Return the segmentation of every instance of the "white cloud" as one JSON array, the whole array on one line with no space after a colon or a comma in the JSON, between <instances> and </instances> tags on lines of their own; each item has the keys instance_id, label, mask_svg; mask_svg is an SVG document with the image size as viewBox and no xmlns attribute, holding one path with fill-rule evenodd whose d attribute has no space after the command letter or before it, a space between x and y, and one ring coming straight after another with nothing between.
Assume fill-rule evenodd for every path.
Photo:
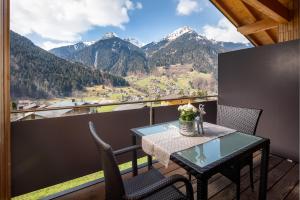
<instances>
[{"instance_id":1,"label":"white cloud","mask_svg":"<svg viewBox=\"0 0 300 200\"><path fill-rule=\"evenodd\" d=\"M27 35L34 32L47 39L59 41L66 41L71 42L81 40L81 34L91 29L95 26L112 26L124 28L124 24L128 23L130 19L129 20L128 11L136 9L141 9L143 5L139 2L134 4L131 0L11 0L11 29L23 35Z\"/></svg>"},{"instance_id":2,"label":"white cloud","mask_svg":"<svg viewBox=\"0 0 300 200\"><path fill-rule=\"evenodd\" d=\"M198 12L202 10L199 5L198 1L196 0L179 0L179 2L178 2L176 10L178 15L189 15L194 12Z\"/></svg>"},{"instance_id":3,"label":"white cloud","mask_svg":"<svg viewBox=\"0 0 300 200\"><path fill-rule=\"evenodd\" d=\"M238 42L245 43L249 43L249 42L243 35L239 33L234 25L225 18L221 18L216 26L209 25L205 25L203 28L202 34L206 36L209 39L213 39L217 41L232 42Z\"/></svg>"},{"instance_id":4,"label":"white cloud","mask_svg":"<svg viewBox=\"0 0 300 200\"><path fill-rule=\"evenodd\" d=\"M136 9L142 9L143 7L142 3L141 2L137 2L136 5Z\"/></svg>"},{"instance_id":5,"label":"white cloud","mask_svg":"<svg viewBox=\"0 0 300 200\"><path fill-rule=\"evenodd\" d=\"M44 41L40 47L46 50L48 50L59 47L64 46L71 45L75 43L63 42L59 42L45 41L45 43Z\"/></svg>"}]
</instances>

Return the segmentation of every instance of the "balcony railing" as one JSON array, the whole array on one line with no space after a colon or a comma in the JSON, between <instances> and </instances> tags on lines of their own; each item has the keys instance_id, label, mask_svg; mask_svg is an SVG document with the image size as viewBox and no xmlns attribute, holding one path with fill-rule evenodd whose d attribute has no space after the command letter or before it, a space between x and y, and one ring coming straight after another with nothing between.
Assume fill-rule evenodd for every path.
<instances>
[{"instance_id":1,"label":"balcony railing","mask_svg":"<svg viewBox=\"0 0 300 200\"><path fill-rule=\"evenodd\" d=\"M142 104L146 106L137 109L100 113L93 112L86 114L41 119L37 120L15 121L11 123L12 139L12 192L14 197L23 194L57 184L93 173L101 170L101 164L98 152L93 141L88 132L88 122L93 121L102 138L110 144L115 149L119 149L131 145L131 128L137 127L174 120L178 119L177 105L156 106L156 103L165 102L186 103L179 100L189 100L197 106L200 102L205 105L207 113L205 120L212 123L216 122L216 100L217 96L207 96L203 97L183 97L183 98L116 103L86 105L80 106L36 109L13 111L14 114L30 112L40 112L64 109L73 109L91 108L114 105L135 104ZM131 161L131 155L126 155L119 157L119 163ZM140 152L139 157L144 156Z\"/></svg>"},{"instance_id":2,"label":"balcony railing","mask_svg":"<svg viewBox=\"0 0 300 200\"><path fill-rule=\"evenodd\" d=\"M135 101L127 102L102 103L88 103L84 105L74 106L63 106L55 107L51 106L40 108L27 109L11 110L11 121L17 121L29 119L36 119L34 118L27 118L28 114L35 114L40 117L36 118L38 119L42 118L46 118L75 115L81 114L85 114L98 113L98 108L110 106L136 105L143 105L135 108L146 107L150 107L150 108L159 106L168 105L176 105L191 102L214 100L216 100L218 96L216 95L212 95L208 96L194 96L175 98L158 99L152 100ZM128 110L133 108L128 107ZM60 112L65 111L67 112Z\"/></svg>"},{"instance_id":3,"label":"balcony railing","mask_svg":"<svg viewBox=\"0 0 300 200\"><path fill-rule=\"evenodd\" d=\"M208 96L191 96L176 98L157 99L153 100L134 101L128 102L124 102L106 103L102 104L98 103L85 105L77 106L72 106L56 107L38 108L32 109L28 109L12 110L11 112L12 114L19 113L33 112L44 111L56 110L67 109L71 109L90 108L106 106L120 105L137 104L157 103L165 101L167 102L167 101L171 102L171 101L190 100L198 100L196 99L209 100L214 99L214 100L219 96L217 95L210 95Z\"/></svg>"}]
</instances>

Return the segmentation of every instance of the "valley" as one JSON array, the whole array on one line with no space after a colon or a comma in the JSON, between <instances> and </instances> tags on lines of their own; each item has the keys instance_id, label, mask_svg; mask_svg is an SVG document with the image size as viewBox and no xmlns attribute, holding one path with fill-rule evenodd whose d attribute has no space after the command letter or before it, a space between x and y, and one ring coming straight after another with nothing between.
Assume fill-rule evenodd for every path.
<instances>
[{"instance_id":1,"label":"valley","mask_svg":"<svg viewBox=\"0 0 300 200\"><path fill-rule=\"evenodd\" d=\"M98 103L103 104L119 102L127 102L149 100L177 98L185 96L204 96L217 94L216 82L212 74L201 73L193 69L191 65L175 65L167 67L158 67L148 75L132 75L124 77L130 86L122 87L115 87L103 85L96 85L91 87L87 87L84 91L73 93L72 97L58 98L39 100L45 104L49 104L60 101L70 101L83 102ZM108 106L100 108L98 111L111 111L118 108L118 106Z\"/></svg>"},{"instance_id":2,"label":"valley","mask_svg":"<svg viewBox=\"0 0 300 200\"><path fill-rule=\"evenodd\" d=\"M189 66L174 65L165 70L165 67L159 67L153 72L146 76L135 76L133 75L125 77L131 87L109 89L98 94L100 94L106 98L110 98L114 96L113 94L119 94L116 100L121 101L133 101L148 100L159 99L174 98L184 96L195 96L209 94L216 94L216 83L212 75L198 72L194 70ZM83 96L90 94L83 93ZM108 94L113 93L110 95Z\"/></svg>"}]
</instances>

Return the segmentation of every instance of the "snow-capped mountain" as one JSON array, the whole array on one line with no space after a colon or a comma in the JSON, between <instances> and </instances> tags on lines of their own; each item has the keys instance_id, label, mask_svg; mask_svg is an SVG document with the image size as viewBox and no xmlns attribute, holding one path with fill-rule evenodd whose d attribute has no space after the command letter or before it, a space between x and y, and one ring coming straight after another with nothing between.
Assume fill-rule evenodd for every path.
<instances>
[{"instance_id":1,"label":"snow-capped mountain","mask_svg":"<svg viewBox=\"0 0 300 200\"><path fill-rule=\"evenodd\" d=\"M88 42L90 43L84 42L80 42L73 45L71 45L60 47L59 47L49 50L49 52L50 52L57 56L62 58L67 59L75 52L80 50L90 45L92 43Z\"/></svg>"},{"instance_id":2,"label":"snow-capped mountain","mask_svg":"<svg viewBox=\"0 0 300 200\"><path fill-rule=\"evenodd\" d=\"M246 44L240 43L224 42L220 42L212 40L207 39L206 37L199 34L191 28L186 26L176 30L158 42L153 42L142 47L147 55L148 63L149 67L162 66L167 66L177 64L192 64L194 69L202 72L209 73L217 74L217 57L219 53L250 47Z\"/></svg>"},{"instance_id":3,"label":"snow-capped mountain","mask_svg":"<svg viewBox=\"0 0 300 200\"><path fill-rule=\"evenodd\" d=\"M129 42L133 44L138 47L141 47L145 45L145 44L134 38L125 38L124 40Z\"/></svg>"},{"instance_id":4,"label":"snow-capped mountain","mask_svg":"<svg viewBox=\"0 0 300 200\"><path fill-rule=\"evenodd\" d=\"M105 35L101 38L104 39L108 39L116 37L118 37L116 33L112 32L107 32L109 33L105 33Z\"/></svg>"},{"instance_id":5,"label":"snow-capped mountain","mask_svg":"<svg viewBox=\"0 0 300 200\"><path fill-rule=\"evenodd\" d=\"M83 42L79 42L75 44L61 47L55 48L48 51L52 53L55 55L65 59L68 59L74 52L79 51L95 43L95 41L85 41Z\"/></svg>"},{"instance_id":6,"label":"snow-capped mountain","mask_svg":"<svg viewBox=\"0 0 300 200\"><path fill-rule=\"evenodd\" d=\"M177 64L192 64L195 69L202 72L217 74L217 57L218 53L240 49L249 48L249 44L226 42L221 42L207 39L206 37L199 34L190 27L184 26L169 34L157 42L152 42L146 45L142 45L138 40L132 38L122 39L118 37L115 33L107 33L99 40L89 46L87 46L83 43L75 47L68 46L54 49L50 51L58 56L69 60L83 63L94 68L98 68L111 73L123 76L133 73L146 73L154 67L159 66L165 66Z\"/></svg>"},{"instance_id":7,"label":"snow-capped mountain","mask_svg":"<svg viewBox=\"0 0 300 200\"><path fill-rule=\"evenodd\" d=\"M95 43L97 41L87 41L83 42L86 46L89 46Z\"/></svg>"},{"instance_id":8,"label":"snow-capped mountain","mask_svg":"<svg viewBox=\"0 0 300 200\"><path fill-rule=\"evenodd\" d=\"M176 39L181 36L187 33L195 33L195 32L191 27L185 26L183 27L182 27L176 30L165 37L164 39L171 41Z\"/></svg>"},{"instance_id":9,"label":"snow-capped mountain","mask_svg":"<svg viewBox=\"0 0 300 200\"><path fill-rule=\"evenodd\" d=\"M116 36L115 34L106 34L104 37L93 44L71 54L67 59L73 62L80 62L86 65L96 69L100 69L104 71L109 72L113 74L117 74L121 76L125 76L131 74L146 73L149 71L148 68L146 56L143 50L137 46Z\"/></svg>"}]
</instances>

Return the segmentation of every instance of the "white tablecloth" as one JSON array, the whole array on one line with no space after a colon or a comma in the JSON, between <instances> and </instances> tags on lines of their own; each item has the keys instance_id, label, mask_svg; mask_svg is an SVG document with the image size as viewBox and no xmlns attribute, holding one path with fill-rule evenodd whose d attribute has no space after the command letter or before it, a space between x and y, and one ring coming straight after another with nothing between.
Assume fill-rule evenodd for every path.
<instances>
[{"instance_id":1,"label":"white tablecloth","mask_svg":"<svg viewBox=\"0 0 300 200\"><path fill-rule=\"evenodd\" d=\"M165 131L159 133L146 136L142 136L142 147L143 151L149 155L153 156L162 164L166 167L168 166L171 154L209 141L214 139L231 133L236 132L236 130L204 122L204 129L205 135L197 137L188 137L184 136L179 133L179 129L177 126L173 125Z\"/></svg>"}]
</instances>

